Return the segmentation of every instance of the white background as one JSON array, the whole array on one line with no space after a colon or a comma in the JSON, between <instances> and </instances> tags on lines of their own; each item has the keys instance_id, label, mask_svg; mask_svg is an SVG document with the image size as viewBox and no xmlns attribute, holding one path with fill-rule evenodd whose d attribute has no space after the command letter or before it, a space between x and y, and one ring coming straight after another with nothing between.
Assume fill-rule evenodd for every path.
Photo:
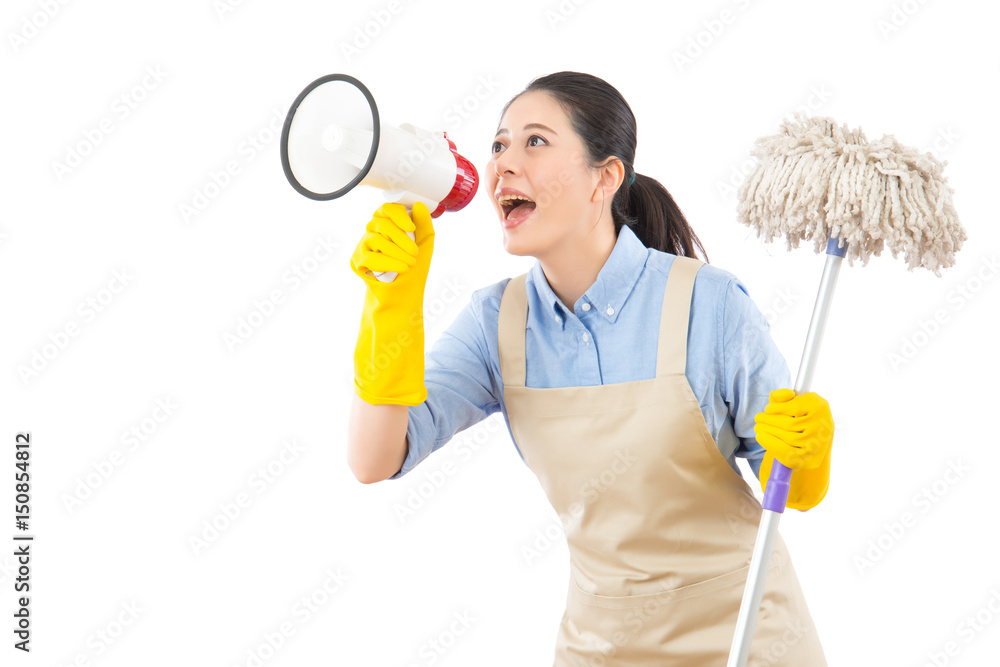
<instances>
[{"instance_id":1,"label":"white background","mask_svg":"<svg viewBox=\"0 0 1000 667\"><path fill-rule=\"evenodd\" d=\"M293 99L311 80L333 71L353 74L373 91L384 122L444 130L483 174L502 106L535 77L564 69L595 73L622 91L638 119L637 169L664 182L703 241L712 263L738 275L773 322L771 331L795 373L824 260L809 249L763 243L736 221L736 194L753 141L798 109L863 128L871 140L888 133L943 160L968 241L941 278L884 254L865 267L844 263L813 389L830 400L837 426L831 490L822 505L807 513L788 511L781 525L831 665L985 665L1000 653L1000 548L995 511L997 322L996 160L997 7L993 3L908 1L647 3L626 1L474 3L442 0L335 2L69 2L10 0L3 10L0 235L3 541L0 576L4 664L85 665L549 665L567 586L568 555L555 518L534 476L521 462L498 415L463 433L401 480L363 486L345 464L354 346L365 288L347 261L382 193L366 187L332 203L308 200L291 189L280 168L277 132ZM426 294L428 348L478 288L529 269L534 259L506 255L496 215L483 191L465 210L436 219L437 242ZM14 437L20 430L32 433L32 656L14 650ZM234 350L224 341L275 289L285 300ZM273 462L293 439L300 451L287 465ZM282 278L303 265L314 270L298 285ZM230 161L240 169L219 187L211 184ZM230 521L224 517L242 493L251 501ZM74 169L62 170L72 152L86 153ZM177 406L158 423L158 400ZM256 470L281 470L263 487ZM398 508L423 503L403 520ZM943 323L921 334L936 312ZM87 300L104 300L91 318ZM302 598L318 600L307 616ZM135 427L143 440L122 440Z\"/></svg>"}]
</instances>

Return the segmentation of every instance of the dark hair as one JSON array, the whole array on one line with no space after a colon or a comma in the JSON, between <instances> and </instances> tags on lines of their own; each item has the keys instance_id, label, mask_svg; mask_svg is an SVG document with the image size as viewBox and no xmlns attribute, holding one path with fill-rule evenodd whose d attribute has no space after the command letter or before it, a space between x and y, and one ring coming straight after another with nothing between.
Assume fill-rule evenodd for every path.
<instances>
[{"instance_id":1,"label":"dark hair","mask_svg":"<svg viewBox=\"0 0 1000 667\"><path fill-rule=\"evenodd\" d=\"M660 182L653 178L635 173L633 165L636 147L636 121L631 109L618 90L602 79L586 73L562 71L534 79L504 106L501 118L511 104L523 94L537 91L546 92L558 102L570 119L572 127L584 144L588 165L594 169L612 155L622 160L625 168L625 179L612 199L612 213L616 237L622 226L629 226L646 247L682 256L696 258L695 247L699 248L707 263L707 253L670 194ZM634 173L636 181L629 187L628 182Z\"/></svg>"}]
</instances>

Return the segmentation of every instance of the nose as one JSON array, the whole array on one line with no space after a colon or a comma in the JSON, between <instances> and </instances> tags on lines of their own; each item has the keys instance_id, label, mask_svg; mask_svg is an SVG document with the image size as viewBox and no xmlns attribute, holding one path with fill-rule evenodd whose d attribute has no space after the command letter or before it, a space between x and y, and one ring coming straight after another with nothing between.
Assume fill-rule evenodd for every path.
<instances>
[{"instance_id":1,"label":"nose","mask_svg":"<svg viewBox=\"0 0 1000 667\"><path fill-rule=\"evenodd\" d=\"M499 153L494 159L494 165L495 171L498 177L516 174L519 165L516 156L512 156L512 150L508 147Z\"/></svg>"}]
</instances>

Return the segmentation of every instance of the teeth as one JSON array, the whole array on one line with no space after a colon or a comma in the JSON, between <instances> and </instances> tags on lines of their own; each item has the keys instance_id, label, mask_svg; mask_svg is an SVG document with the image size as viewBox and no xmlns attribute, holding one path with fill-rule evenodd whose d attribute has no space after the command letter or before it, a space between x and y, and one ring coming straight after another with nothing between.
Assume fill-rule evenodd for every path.
<instances>
[{"instance_id":1,"label":"teeth","mask_svg":"<svg viewBox=\"0 0 1000 667\"><path fill-rule=\"evenodd\" d=\"M535 203L529 198L524 196L518 195L501 195L498 200L501 206L507 205L509 203L514 200L521 200L530 202Z\"/></svg>"}]
</instances>

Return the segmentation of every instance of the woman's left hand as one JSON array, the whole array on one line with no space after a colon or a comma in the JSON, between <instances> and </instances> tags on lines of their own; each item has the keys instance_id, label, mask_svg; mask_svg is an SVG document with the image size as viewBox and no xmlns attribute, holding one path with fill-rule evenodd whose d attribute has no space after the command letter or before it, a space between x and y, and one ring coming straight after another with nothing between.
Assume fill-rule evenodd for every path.
<instances>
[{"instance_id":1,"label":"woman's left hand","mask_svg":"<svg viewBox=\"0 0 1000 667\"><path fill-rule=\"evenodd\" d=\"M770 392L769 401L764 410L756 415L754 431L761 446L777 460L793 470L818 468L824 461L831 447L834 433L834 423L828 402L813 391L798 395L791 389L779 389Z\"/></svg>"},{"instance_id":2,"label":"woman's left hand","mask_svg":"<svg viewBox=\"0 0 1000 667\"><path fill-rule=\"evenodd\" d=\"M786 507L803 511L813 508L825 498L829 488L834 424L827 401L813 392L797 395L790 389L781 389L770 392L770 401L763 412L756 414L755 432L759 443L765 448L766 452L759 469L759 479L765 494L774 458L793 470L786 503Z\"/></svg>"}]
</instances>

